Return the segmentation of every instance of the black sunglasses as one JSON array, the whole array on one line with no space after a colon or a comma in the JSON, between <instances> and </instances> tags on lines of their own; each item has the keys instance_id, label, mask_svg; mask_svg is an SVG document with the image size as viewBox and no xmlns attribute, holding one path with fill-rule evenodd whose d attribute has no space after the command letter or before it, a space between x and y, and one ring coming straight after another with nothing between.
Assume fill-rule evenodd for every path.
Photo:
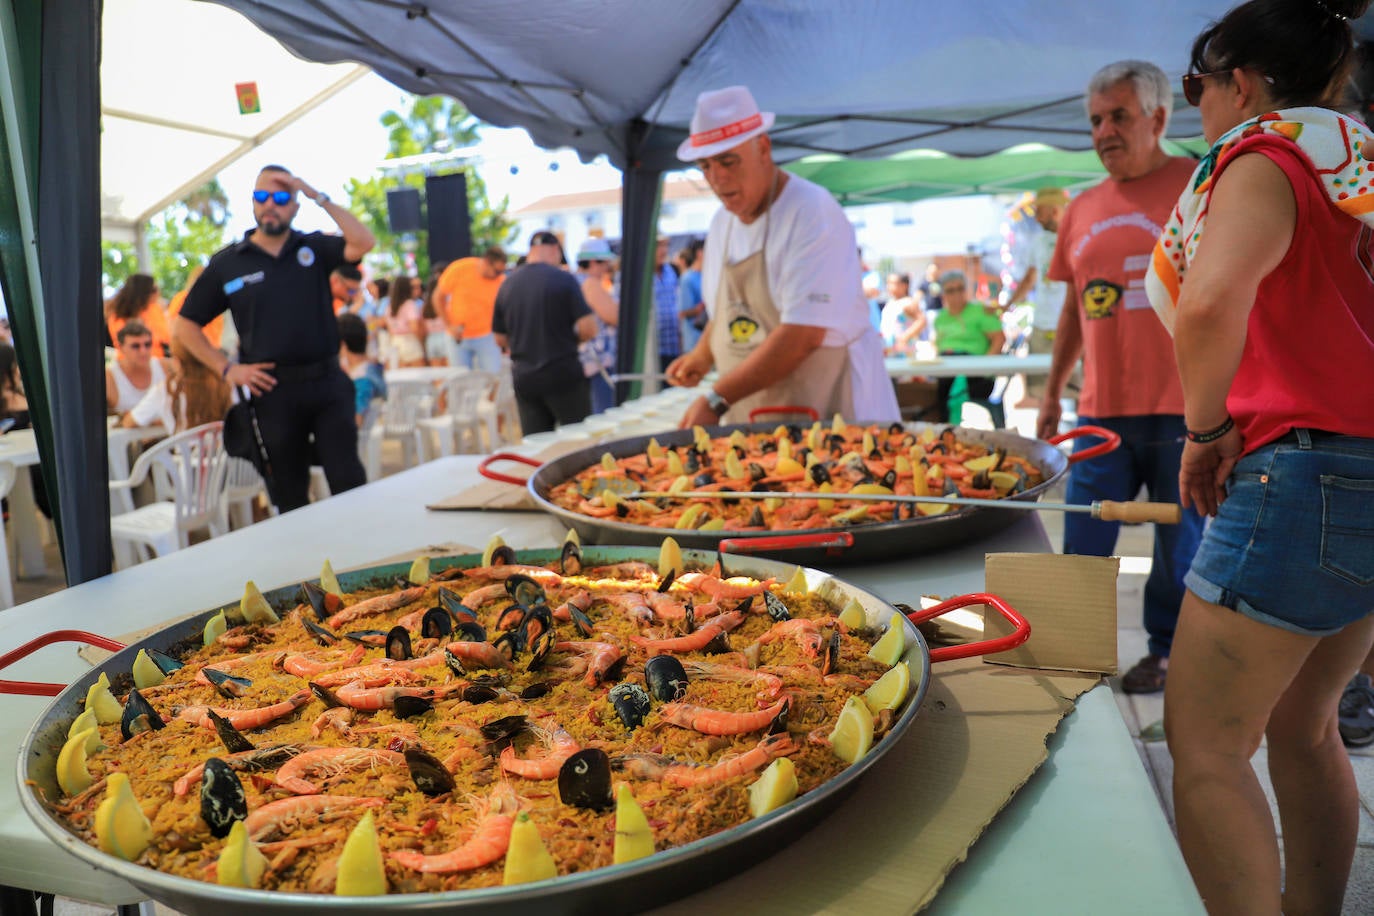
<instances>
[{"instance_id":1,"label":"black sunglasses","mask_svg":"<svg viewBox=\"0 0 1374 916\"><path fill-rule=\"evenodd\" d=\"M1182 89L1185 99L1189 105L1196 107L1200 105L1204 87L1204 78L1230 72L1227 70L1218 70L1201 73L1190 73L1182 76Z\"/></svg>"},{"instance_id":2,"label":"black sunglasses","mask_svg":"<svg viewBox=\"0 0 1374 916\"><path fill-rule=\"evenodd\" d=\"M252 194L254 201L260 204L266 203L269 198L278 206L284 206L292 202L294 198L294 193L289 191L278 191L254 190Z\"/></svg>"}]
</instances>

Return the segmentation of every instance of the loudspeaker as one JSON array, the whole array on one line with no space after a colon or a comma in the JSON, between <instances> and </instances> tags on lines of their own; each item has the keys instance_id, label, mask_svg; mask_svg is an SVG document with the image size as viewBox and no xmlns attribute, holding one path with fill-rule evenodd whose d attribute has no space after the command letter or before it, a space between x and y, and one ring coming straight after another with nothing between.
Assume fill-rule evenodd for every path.
<instances>
[{"instance_id":1,"label":"loudspeaker","mask_svg":"<svg viewBox=\"0 0 1374 916\"><path fill-rule=\"evenodd\" d=\"M463 172L426 178L426 195L428 226L428 248L431 265L445 264L471 255L471 229L466 188L466 177Z\"/></svg>"},{"instance_id":2,"label":"loudspeaker","mask_svg":"<svg viewBox=\"0 0 1374 916\"><path fill-rule=\"evenodd\" d=\"M418 232L424 229L421 218L421 202L419 190L413 187L386 191L388 220L390 231L394 233L407 233Z\"/></svg>"}]
</instances>

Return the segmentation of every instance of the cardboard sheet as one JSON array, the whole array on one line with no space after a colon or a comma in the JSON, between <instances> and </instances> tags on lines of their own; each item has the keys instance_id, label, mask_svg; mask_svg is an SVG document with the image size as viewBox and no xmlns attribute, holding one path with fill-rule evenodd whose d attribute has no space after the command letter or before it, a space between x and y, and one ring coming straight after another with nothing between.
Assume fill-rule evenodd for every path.
<instances>
[{"instance_id":1,"label":"cardboard sheet","mask_svg":"<svg viewBox=\"0 0 1374 916\"><path fill-rule=\"evenodd\" d=\"M986 557L986 591L1000 596L1017 595L1013 605L1032 625L1032 638L1020 647L988 658L989 663L1051 670L1078 671L1109 675L1117 674L1116 588L1119 558L1034 554L993 554ZM993 637L1011 633L1012 627L1000 615L990 611L986 618L987 633Z\"/></svg>"},{"instance_id":2,"label":"cardboard sheet","mask_svg":"<svg viewBox=\"0 0 1374 916\"><path fill-rule=\"evenodd\" d=\"M485 510L490 511L539 511L527 488L497 481L484 480L457 493L427 505L428 510L439 511ZM592 439L581 438L552 444L534 456L535 461L546 462L595 444ZM527 476L518 462L501 462L493 469L512 476Z\"/></svg>"}]
</instances>

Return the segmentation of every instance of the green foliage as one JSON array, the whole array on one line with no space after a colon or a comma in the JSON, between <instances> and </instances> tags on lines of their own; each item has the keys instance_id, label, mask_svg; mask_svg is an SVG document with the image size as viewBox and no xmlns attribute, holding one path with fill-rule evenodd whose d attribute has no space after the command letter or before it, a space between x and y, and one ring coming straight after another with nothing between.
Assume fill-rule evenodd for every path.
<instances>
[{"instance_id":1,"label":"green foliage","mask_svg":"<svg viewBox=\"0 0 1374 916\"><path fill-rule=\"evenodd\" d=\"M416 171L350 180L346 185L350 207L377 237L377 245L368 257L369 265L385 276L404 270L408 254L413 256L418 276L426 279L430 272L427 232L400 234L390 232L385 192L402 188L417 188L423 197L425 173L418 166ZM478 122L461 104L447 96L412 97L407 111L386 111L379 120L389 131L388 160L430 153L446 153L476 143ZM467 168L467 196L474 250L479 251L488 246L508 242L515 225L505 218L508 198L494 205L488 200L486 185L475 171ZM450 167L438 174L448 174L458 170Z\"/></svg>"},{"instance_id":2,"label":"green foliage","mask_svg":"<svg viewBox=\"0 0 1374 916\"><path fill-rule=\"evenodd\" d=\"M224 228L227 220L227 196L216 178L149 221L146 229L151 265L139 265L133 244L102 241L102 280L106 289L115 290L133 273L141 272L153 274L164 297L168 299L185 286L190 272L197 264L202 264L225 244Z\"/></svg>"}]
</instances>

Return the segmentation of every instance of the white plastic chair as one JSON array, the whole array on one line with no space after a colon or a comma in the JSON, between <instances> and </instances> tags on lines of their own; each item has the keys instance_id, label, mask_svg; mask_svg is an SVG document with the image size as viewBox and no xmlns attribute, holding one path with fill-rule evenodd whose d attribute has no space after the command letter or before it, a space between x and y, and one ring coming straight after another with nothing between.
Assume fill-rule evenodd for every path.
<instances>
[{"instance_id":1,"label":"white plastic chair","mask_svg":"<svg viewBox=\"0 0 1374 916\"><path fill-rule=\"evenodd\" d=\"M169 437L144 452L135 463L128 479L109 482L112 492L136 487L152 472L160 500L151 504L111 517L111 531L118 561L128 557L120 549L132 545L136 563L148 552L159 557L187 546L189 532L207 528L213 537L225 533L224 520L226 513L224 506L228 459L223 447L222 422L215 421Z\"/></svg>"},{"instance_id":2,"label":"white plastic chair","mask_svg":"<svg viewBox=\"0 0 1374 916\"><path fill-rule=\"evenodd\" d=\"M253 504L258 494L266 494L266 483L251 462L245 459L230 456L227 460L225 495L224 503L226 514L220 523L225 530L239 529L253 523Z\"/></svg>"},{"instance_id":3,"label":"white plastic chair","mask_svg":"<svg viewBox=\"0 0 1374 916\"><path fill-rule=\"evenodd\" d=\"M445 413L439 416L417 419L415 434L417 450L421 461L429 459L427 442L436 441L438 457L461 453L477 454L484 453L483 434L486 433L488 450L494 450L498 441L493 397L499 386L498 376L475 370L464 372L446 380L442 387L446 404Z\"/></svg>"},{"instance_id":4,"label":"white plastic chair","mask_svg":"<svg viewBox=\"0 0 1374 916\"><path fill-rule=\"evenodd\" d=\"M428 415L432 402L434 390L430 382L388 382L386 399L382 406L377 422L381 429L381 439L399 441L402 449L403 467L409 468L416 464L416 424L418 419Z\"/></svg>"},{"instance_id":5,"label":"white plastic chair","mask_svg":"<svg viewBox=\"0 0 1374 916\"><path fill-rule=\"evenodd\" d=\"M12 607L15 603L8 542L4 526L0 522L0 609ZM11 462L0 462L0 499L8 496L16 480L17 467Z\"/></svg>"}]
</instances>

